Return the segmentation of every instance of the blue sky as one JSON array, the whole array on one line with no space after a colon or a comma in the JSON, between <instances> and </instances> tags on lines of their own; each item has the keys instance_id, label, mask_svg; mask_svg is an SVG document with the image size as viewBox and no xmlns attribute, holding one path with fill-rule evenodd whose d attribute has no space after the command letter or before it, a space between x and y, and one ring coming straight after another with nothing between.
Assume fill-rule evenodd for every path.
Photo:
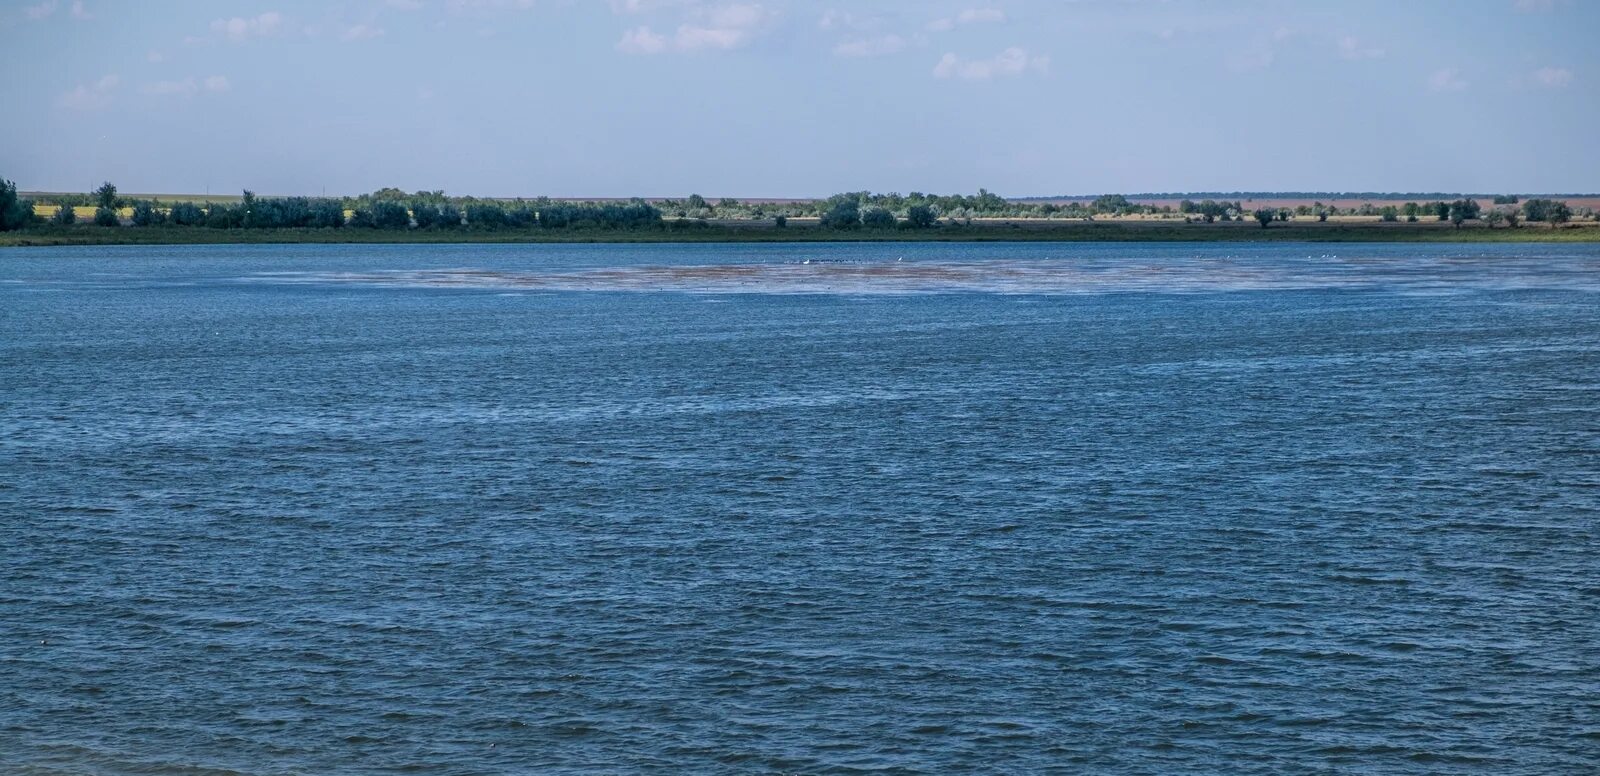
<instances>
[{"instance_id":1,"label":"blue sky","mask_svg":"<svg viewBox=\"0 0 1600 776\"><path fill-rule=\"evenodd\" d=\"M1196 190L1402 190L1543 193L1600 191L1600 3L1583 0L1414 0L1391 2L956 0L952 2L703 2L699 0L389 0L224 2L72 0L0 1L0 47L12 63L0 92L0 174L27 189L81 190L108 179L130 192L356 193L386 186L499 196L814 196L845 190L995 191L1005 195Z\"/></svg>"}]
</instances>

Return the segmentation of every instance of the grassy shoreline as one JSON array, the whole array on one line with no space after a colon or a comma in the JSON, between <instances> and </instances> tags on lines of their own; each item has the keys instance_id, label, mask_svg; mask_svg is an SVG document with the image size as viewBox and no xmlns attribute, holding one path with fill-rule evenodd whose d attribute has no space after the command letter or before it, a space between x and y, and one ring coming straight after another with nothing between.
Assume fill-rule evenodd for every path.
<instances>
[{"instance_id":1,"label":"grassy shoreline","mask_svg":"<svg viewBox=\"0 0 1600 776\"><path fill-rule=\"evenodd\" d=\"M768 223L715 224L693 229L608 230L602 229L461 230L295 229L215 229L200 227L102 227L87 225L37 227L13 232L0 232L0 248L39 246L229 244L458 243L626 243L943 242L1032 241L1053 242L1157 241L1242 242L1306 241L1311 242L1484 242L1509 243L1600 242L1600 225L1574 224L1555 229L1541 225L1492 229L1479 224L1456 229L1447 224L1286 222L1263 229L1254 224L1190 224L1119 222L1006 222L914 229L838 231L805 224L777 228Z\"/></svg>"}]
</instances>

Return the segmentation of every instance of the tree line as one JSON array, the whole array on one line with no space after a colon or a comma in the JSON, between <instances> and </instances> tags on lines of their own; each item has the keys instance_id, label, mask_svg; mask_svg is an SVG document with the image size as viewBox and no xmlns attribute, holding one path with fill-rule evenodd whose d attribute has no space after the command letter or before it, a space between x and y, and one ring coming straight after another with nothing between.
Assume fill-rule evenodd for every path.
<instances>
[{"instance_id":1,"label":"tree line","mask_svg":"<svg viewBox=\"0 0 1600 776\"><path fill-rule=\"evenodd\" d=\"M792 217L813 217L827 229L923 229L970 223L973 218L1093 219L1098 216L1151 215L1204 223L1255 219L1264 227L1275 221L1343 215L1372 216L1387 221L1434 219L1460 224L1481 219L1491 227L1529 222L1565 223L1577 216L1600 216L1587 208L1576 212L1563 201L1540 197L1521 202L1511 195L1496 196L1494 208L1484 212L1475 198L1407 202L1403 205L1336 207L1319 201L1293 208L1249 208L1243 199L1184 199L1175 206L1135 202L1125 195L1102 195L1089 200L1061 202L1008 200L983 188L973 195L955 194L845 192L820 200L767 201L709 200L695 193L685 198L605 202L557 200L546 197L510 200L450 196L442 191L414 191L386 188L352 197L262 197L247 189L237 201L197 203L123 197L109 181L88 194L51 194L38 203L19 198L15 184L0 179L0 231L41 223L34 206L50 203L59 207L48 221L61 226L77 222L75 207L94 206L92 222L100 226L167 226L227 229L336 228L450 230L602 229L615 230L704 228L710 219L768 220L781 229Z\"/></svg>"}]
</instances>

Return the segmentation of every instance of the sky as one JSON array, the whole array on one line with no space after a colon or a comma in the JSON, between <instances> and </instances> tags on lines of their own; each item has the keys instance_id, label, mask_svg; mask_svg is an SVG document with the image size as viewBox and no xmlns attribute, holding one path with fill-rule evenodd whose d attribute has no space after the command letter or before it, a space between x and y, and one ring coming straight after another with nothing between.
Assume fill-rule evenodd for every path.
<instances>
[{"instance_id":1,"label":"sky","mask_svg":"<svg viewBox=\"0 0 1600 776\"><path fill-rule=\"evenodd\" d=\"M0 174L27 190L80 191L106 180L137 193L355 194L386 186L488 196L808 197L849 190L971 192L983 187L1006 196L1187 191L1398 191L1584 193L1600 190L1600 3L1589 0L1164 0L738 1L703 0L195 0L0 0L0 41L9 76L0 89Z\"/></svg>"}]
</instances>

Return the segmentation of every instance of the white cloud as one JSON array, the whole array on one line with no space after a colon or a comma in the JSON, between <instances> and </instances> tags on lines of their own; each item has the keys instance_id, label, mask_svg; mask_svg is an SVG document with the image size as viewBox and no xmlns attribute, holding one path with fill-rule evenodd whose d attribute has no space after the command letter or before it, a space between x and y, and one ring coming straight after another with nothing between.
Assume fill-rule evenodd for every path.
<instances>
[{"instance_id":1,"label":"white cloud","mask_svg":"<svg viewBox=\"0 0 1600 776\"><path fill-rule=\"evenodd\" d=\"M960 12L956 18L958 23L963 24L1004 21L1006 17L1002 10L991 8L983 8L979 9L966 9Z\"/></svg>"},{"instance_id":2,"label":"white cloud","mask_svg":"<svg viewBox=\"0 0 1600 776\"><path fill-rule=\"evenodd\" d=\"M965 9L951 17L946 17L935 19L926 25L926 30L938 32L953 30L956 26L971 24L1001 22L1006 20L1005 13L999 9L986 7Z\"/></svg>"},{"instance_id":3,"label":"white cloud","mask_svg":"<svg viewBox=\"0 0 1600 776\"><path fill-rule=\"evenodd\" d=\"M1430 89L1437 92L1456 92L1465 90L1468 86L1468 82L1463 79L1459 71L1454 68L1444 68L1436 71L1428 77L1427 84Z\"/></svg>"},{"instance_id":4,"label":"white cloud","mask_svg":"<svg viewBox=\"0 0 1600 776\"><path fill-rule=\"evenodd\" d=\"M448 0L447 5L448 9L453 12L476 11L518 10L532 9L535 5L537 0Z\"/></svg>"},{"instance_id":5,"label":"white cloud","mask_svg":"<svg viewBox=\"0 0 1600 776\"><path fill-rule=\"evenodd\" d=\"M70 12L73 18L83 20L93 19L94 17L91 13L87 11L82 0L75 0L71 3Z\"/></svg>"},{"instance_id":6,"label":"white cloud","mask_svg":"<svg viewBox=\"0 0 1600 776\"><path fill-rule=\"evenodd\" d=\"M680 25L674 37L674 47L681 51L691 51L703 49L730 49L740 46L748 37L748 31L736 28L705 27L692 25Z\"/></svg>"},{"instance_id":7,"label":"white cloud","mask_svg":"<svg viewBox=\"0 0 1600 776\"><path fill-rule=\"evenodd\" d=\"M261 37L275 34L282 25L283 17L279 12L269 11L253 17L238 17L214 20L210 26L212 32L236 42L245 40L252 37Z\"/></svg>"},{"instance_id":8,"label":"white cloud","mask_svg":"<svg viewBox=\"0 0 1600 776\"><path fill-rule=\"evenodd\" d=\"M214 75L202 80L190 77L179 80L160 81L144 84L139 90L145 94L157 96L193 96L203 91L217 93L229 91L231 87L226 76Z\"/></svg>"},{"instance_id":9,"label":"white cloud","mask_svg":"<svg viewBox=\"0 0 1600 776\"><path fill-rule=\"evenodd\" d=\"M829 9L823 13L818 22L818 28L825 30L844 29L861 31L875 28L882 24L882 19L874 16L860 16L851 12Z\"/></svg>"},{"instance_id":10,"label":"white cloud","mask_svg":"<svg viewBox=\"0 0 1600 776\"><path fill-rule=\"evenodd\" d=\"M1021 47L1011 47L991 58L975 60L964 59L953 53L946 53L935 67L932 74L939 78L960 78L964 80L987 80L998 77L1011 77L1020 76L1030 71L1043 73L1048 71L1049 60L1047 56L1033 56Z\"/></svg>"},{"instance_id":11,"label":"white cloud","mask_svg":"<svg viewBox=\"0 0 1600 776\"><path fill-rule=\"evenodd\" d=\"M110 104L112 94L119 85L121 80L119 75L109 74L92 84L80 84L72 90L59 96L56 103L62 107L77 110L98 110Z\"/></svg>"},{"instance_id":12,"label":"white cloud","mask_svg":"<svg viewBox=\"0 0 1600 776\"><path fill-rule=\"evenodd\" d=\"M356 24L345 29L340 35L340 39L344 41L352 41L369 39L379 37L385 34L385 30L381 27L377 27L367 24Z\"/></svg>"},{"instance_id":13,"label":"white cloud","mask_svg":"<svg viewBox=\"0 0 1600 776\"><path fill-rule=\"evenodd\" d=\"M1350 60L1377 59L1386 56L1384 49L1365 44L1357 38L1347 36L1339 39L1338 46L1340 57Z\"/></svg>"},{"instance_id":14,"label":"white cloud","mask_svg":"<svg viewBox=\"0 0 1600 776\"><path fill-rule=\"evenodd\" d=\"M56 11L58 4L57 0L46 0L36 5L30 6L23 9L24 15L31 20L39 20L47 17L51 15Z\"/></svg>"},{"instance_id":15,"label":"white cloud","mask_svg":"<svg viewBox=\"0 0 1600 776\"><path fill-rule=\"evenodd\" d=\"M1573 73L1566 68L1544 67L1536 71L1533 75L1534 81L1545 88L1561 88L1569 85L1573 78Z\"/></svg>"},{"instance_id":16,"label":"white cloud","mask_svg":"<svg viewBox=\"0 0 1600 776\"><path fill-rule=\"evenodd\" d=\"M386 4L390 7L402 10L412 11L418 10L424 6L421 0L385 0Z\"/></svg>"},{"instance_id":17,"label":"white cloud","mask_svg":"<svg viewBox=\"0 0 1600 776\"><path fill-rule=\"evenodd\" d=\"M655 54L663 52L667 49L667 41L665 37L654 32L648 27L642 26L634 29L625 31L621 39L616 45L617 50L632 54Z\"/></svg>"},{"instance_id":18,"label":"white cloud","mask_svg":"<svg viewBox=\"0 0 1600 776\"><path fill-rule=\"evenodd\" d=\"M772 20L773 15L761 6L752 4L734 4L698 10L694 22L681 23L671 37L655 32L650 26L642 26L626 31L616 45L617 50L633 54L656 54L670 51L679 52L733 49L747 44L760 29Z\"/></svg>"},{"instance_id":19,"label":"white cloud","mask_svg":"<svg viewBox=\"0 0 1600 776\"><path fill-rule=\"evenodd\" d=\"M836 56L847 57L864 57L881 56L896 53L905 49L907 45L906 40L899 35L891 34L884 36L843 41L834 47L833 52Z\"/></svg>"},{"instance_id":20,"label":"white cloud","mask_svg":"<svg viewBox=\"0 0 1600 776\"><path fill-rule=\"evenodd\" d=\"M632 15L652 12L662 8L686 5L691 0L609 0L613 13L620 15Z\"/></svg>"},{"instance_id":21,"label":"white cloud","mask_svg":"<svg viewBox=\"0 0 1600 776\"><path fill-rule=\"evenodd\" d=\"M164 61L166 57L164 53L158 50L152 50L147 53L147 61L154 63L158 63Z\"/></svg>"}]
</instances>

